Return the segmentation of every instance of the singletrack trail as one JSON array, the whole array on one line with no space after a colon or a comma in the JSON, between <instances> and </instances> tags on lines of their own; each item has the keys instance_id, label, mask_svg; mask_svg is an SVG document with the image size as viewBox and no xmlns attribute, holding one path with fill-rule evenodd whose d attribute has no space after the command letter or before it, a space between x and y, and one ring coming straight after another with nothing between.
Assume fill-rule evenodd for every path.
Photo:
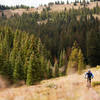
<instances>
[{"instance_id":1,"label":"singletrack trail","mask_svg":"<svg viewBox=\"0 0 100 100\"><path fill-rule=\"evenodd\" d=\"M74 75L70 75L63 77L61 77L49 80L45 80L40 83L42 84L31 86L25 86L17 88L9 88L2 91L0 91L0 100L100 100L100 98L98 94L93 88L89 88L89 90L86 86L86 80L84 78L84 74L80 75L76 74L72 74ZM93 71L95 77L93 81L98 80L100 75L100 70L96 71Z\"/></svg>"}]
</instances>

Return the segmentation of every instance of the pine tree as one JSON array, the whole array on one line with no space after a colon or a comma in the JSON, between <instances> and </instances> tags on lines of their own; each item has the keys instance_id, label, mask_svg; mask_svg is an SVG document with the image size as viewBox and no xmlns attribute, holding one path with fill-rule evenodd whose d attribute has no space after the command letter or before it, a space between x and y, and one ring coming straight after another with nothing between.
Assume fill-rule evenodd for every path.
<instances>
[{"instance_id":1,"label":"pine tree","mask_svg":"<svg viewBox=\"0 0 100 100\"><path fill-rule=\"evenodd\" d=\"M47 74L48 78L52 78L52 65L50 61L51 60L48 60L47 65Z\"/></svg>"},{"instance_id":2,"label":"pine tree","mask_svg":"<svg viewBox=\"0 0 100 100\"><path fill-rule=\"evenodd\" d=\"M8 77L9 79L12 78L12 69L11 65L9 61L9 57L11 49L12 37L12 30L9 28L4 27L3 29L2 27L2 32L0 34L0 54L1 60L0 61L0 65L1 69L0 67L1 73L2 74Z\"/></svg>"},{"instance_id":3,"label":"pine tree","mask_svg":"<svg viewBox=\"0 0 100 100\"><path fill-rule=\"evenodd\" d=\"M81 50L80 48L78 55L78 73L80 74L85 67L84 62L84 58Z\"/></svg>"},{"instance_id":4,"label":"pine tree","mask_svg":"<svg viewBox=\"0 0 100 100\"><path fill-rule=\"evenodd\" d=\"M12 42L13 46L12 49L10 53L9 60L11 64L13 70L14 70L15 62L16 58L17 58L20 46L20 41L19 43L18 37L19 31L16 31L14 35L13 44Z\"/></svg>"},{"instance_id":5,"label":"pine tree","mask_svg":"<svg viewBox=\"0 0 100 100\"><path fill-rule=\"evenodd\" d=\"M20 54L19 54L15 61L15 68L14 66L13 76L14 82L16 82L20 80L23 80L24 79L24 75L22 62Z\"/></svg>"},{"instance_id":6,"label":"pine tree","mask_svg":"<svg viewBox=\"0 0 100 100\"><path fill-rule=\"evenodd\" d=\"M59 75L62 76L65 74L66 64L67 59L66 58L66 54L64 49L62 52L61 50L61 52L59 60Z\"/></svg>"},{"instance_id":7,"label":"pine tree","mask_svg":"<svg viewBox=\"0 0 100 100\"><path fill-rule=\"evenodd\" d=\"M10 65L8 61L7 62L7 58L6 60L4 56L0 54L0 74L7 76L9 77L7 78L12 77L12 70Z\"/></svg>"},{"instance_id":8,"label":"pine tree","mask_svg":"<svg viewBox=\"0 0 100 100\"><path fill-rule=\"evenodd\" d=\"M59 62L59 67L63 67L65 64L66 58L66 54L64 49L63 52L62 50L60 55Z\"/></svg>"},{"instance_id":9,"label":"pine tree","mask_svg":"<svg viewBox=\"0 0 100 100\"><path fill-rule=\"evenodd\" d=\"M81 71L84 67L84 60L83 55L80 48L79 47L77 42L75 41L72 48L71 55L70 55L67 69L67 74L69 74L77 71L80 72L81 72Z\"/></svg>"},{"instance_id":10,"label":"pine tree","mask_svg":"<svg viewBox=\"0 0 100 100\"><path fill-rule=\"evenodd\" d=\"M46 58L45 60L43 56L42 56L38 59L40 59L40 67L39 71L40 79L46 79L47 77L47 70L46 68L47 66L46 67L47 63Z\"/></svg>"},{"instance_id":11,"label":"pine tree","mask_svg":"<svg viewBox=\"0 0 100 100\"><path fill-rule=\"evenodd\" d=\"M25 62L23 66L24 79L26 83L27 77L27 73L29 62L28 56L27 58L26 56Z\"/></svg>"},{"instance_id":12,"label":"pine tree","mask_svg":"<svg viewBox=\"0 0 100 100\"><path fill-rule=\"evenodd\" d=\"M29 47L30 43L29 45L29 37L30 39L29 34L28 36L26 32L25 34L24 32L23 37L21 40L21 53L22 57L21 55L23 65L24 77L25 82L26 82L27 76L27 68L29 61L30 56Z\"/></svg>"},{"instance_id":13,"label":"pine tree","mask_svg":"<svg viewBox=\"0 0 100 100\"><path fill-rule=\"evenodd\" d=\"M67 74L74 72L78 69L78 52L79 50L77 42L75 41L72 47L71 55L70 55L67 69Z\"/></svg>"},{"instance_id":14,"label":"pine tree","mask_svg":"<svg viewBox=\"0 0 100 100\"><path fill-rule=\"evenodd\" d=\"M37 42L37 49L40 54L42 52L43 55L43 52L42 48L43 50L42 45L40 38L39 38Z\"/></svg>"},{"instance_id":15,"label":"pine tree","mask_svg":"<svg viewBox=\"0 0 100 100\"><path fill-rule=\"evenodd\" d=\"M27 77L26 84L29 85L33 85L34 83L35 81L36 83L36 68L35 70L36 65L35 67L34 53L32 53L30 57L29 63L27 71Z\"/></svg>"},{"instance_id":16,"label":"pine tree","mask_svg":"<svg viewBox=\"0 0 100 100\"><path fill-rule=\"evenodd\" d=\"M92 31L91 29L89 33L88 31L87 38L87 52L88 64L92 66L92 67L96 66L100 64L100 58L99 60L100 56L100 46L99 42L100 38L100 32L95 32L92 28ZM92 24L91 23L91 25L92 25Z\"/></svg>"},{"instance_id":17,"label":"pine tree","mask_svg":"<svg viewBox=\"0 0 100 100\"><path fill-rule=\"evenodd\" d=\"M57 77L59 76L59 70L58 61L56 60L54 64L54 75L52 76Z\"/></svg>"},{"instance_id":18,"label":"pine tree","mask_svg":"<svg viewBox=\"0 0 100 100\"><path fill-rule=\"evenodd\" d=\"M78 49L76 48L77 49L73 49L69 58L68 67L67 68L67 72L68 74L73 72L77 71L78 67Z\"/></svg>"}]
</instances>

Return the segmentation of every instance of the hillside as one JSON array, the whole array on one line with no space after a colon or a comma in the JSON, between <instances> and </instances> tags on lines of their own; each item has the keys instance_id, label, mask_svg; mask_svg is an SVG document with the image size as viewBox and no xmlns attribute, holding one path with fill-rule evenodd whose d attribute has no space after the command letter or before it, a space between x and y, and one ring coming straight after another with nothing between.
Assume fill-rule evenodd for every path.
<instances>
[{"instance_id":1,"label":"hillside","mask_svg":"<svg viewBox=\"0 0 100 100\"><path fill-rule=\"evenodd\" d=\"M22 9L8 10L4 10L3 12L5 16L6 14L7 18L8 18L14 15L15 14L22 15L24 13L32 13L36 12L41 13L42 12L45 7L46 9L46 6L40 6L36 8ZM58 5L54 5L56 4L50 6L50 12L56 12L54 11L60 12L66 9L67 10L72 9L72 8L76 9L84 7L83 5L80 5L80 3L76 3L78 4L74 6L74 4L72 3L70 4L66 4L60 5L62 4ZM85 6L87 7L85 8L93 9L95 6L96 8L97 2L91 2ZM2 16L2 11L0 11L0 16ZM98 6L100 6L100 2L98 2Z\"/></svg>"},{"instance_id":2,"label":"hillside","mask_svg":"<svg viewBox=\"0 0 100 100\"><path fill-rule=\"evenodd\" d=\"M27 10L25 9L21 9L9 10L5 10L3 11L4 15L8 16L6 17L8 18L12 16L14 16L14 14L22 15L24 13L32 13L36 11L36 9L32 8L31 8ZM2 10L0 13L0 17L2 14Z\"/></svg>"},{"instance_id":3,"label":"hillside","mask_svg":"<svg viewBox=\"0 0 100 100\"><path fill-rule=\"evenodd\" d=\"M84 78L84 73L81 75L75 74L63 77L55 78L57 79L46 80L42 81L39 85L29 86L31 87L25 86L18 88L11 88L5 89L1 91L0 92L0 100L100 100L99 94L92 88L89 89L89 91L86 87L86 80ZM91 69L95 77L94 77L93 81L100 81L100 77L99 79L100 73L100 69L97 70L96 68L92 69Z\"/></svg>"},{"instance_id":4,"label":"hillside","mask_svg":"<svg viewBox=\"0 0 100 100\"><path fill-rule=\"evenodd\" d=\"M100 19L100 2L92 2L84 7L78 3L77 4L62 4L58 3L47 6L46 5L35 8L18 7L12 8L4 6L4 9L1 5L1 9L0 13L2 17L0 17L0 100L100 100L100 65L100 50ZM88 70L90 68L94 74L94 78L92 82L92 88L88 89L86 86L87 81L84 76L84 75ZM11 10L6 10L9 8Z\"/></svg>"},{"instance_id":5,"label":"hillside","mask_svg":"<svg viewBox=\"0 0 100 100\"><path fill-rule=\"evenodd\" d=\"M84 7L83 5L80 5L80 3L77 3L77 5L75 7L73 3L69 4L59 5L55 5L51 6L51 11L63 11L66 7L66 10L72 9L72 8L76 9ZM87 7L85 8L94 9L92 8L96 7L97 2L91 2L85 6ZM98 2L99 7L100 6L100 2Z\"/></svg>"}]
</instances>

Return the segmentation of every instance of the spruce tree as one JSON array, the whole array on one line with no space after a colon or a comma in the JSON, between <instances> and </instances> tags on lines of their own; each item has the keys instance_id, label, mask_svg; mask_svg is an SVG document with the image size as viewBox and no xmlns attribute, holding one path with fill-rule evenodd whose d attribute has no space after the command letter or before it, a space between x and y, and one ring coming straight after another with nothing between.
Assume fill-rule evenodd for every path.
<instances>
[{"instance_id":1,"label":"spruce tree","mask_svg":"<svg viewBox=\"0 0 100 100\"><path fill-rule=\"evenodd\" d=\"M59 75L61 76L65 74L66 64L67 60L66 57L66 53L64 49L62 52L61 50L59 61Z\"/></svg>"},{"instance_id":2,"label":"spruce tree","mask_svg":"<svg viewBox=\"0 0 100 100\"><path fill-rule=\"evenodd\" d=\"M52 78L52 65L50 61L51 60L48 60L47 65L47 74L48 78Z\"/></svg>"},{"instance_id":3,"label":"spruce tree","mask_svg":"<svg viewBox=\"0 0 100 100\"><path fill-rule=\"evenodd\" d=\"M19 54L15 61L14 71L13 72L13 76L14 82L18 82L19 80L23 80L24 79L24 75L23 66L20 54Z\"/></svg>"},{"instance_id":4,"label":"spruce tree","mask_svg":"<svg viewBox=\"0 0 100 100\"><path fill-rule=\"evenodd\" d=\"M80 74L85 67L83 54L82 53L81 49L80 48L78 55L78 73Z\"/></svg>"},{"instance_id":5,"label":"spruce tree","mask_svg":"<svg viewBox=\"0 0 100 100\"><path fill-rule=\"evenodd\" d=\"M99 60L100 56L100 46L99 42L100 38L100 32L94 32L93 28L92 31L91 29L89 33L88 31L87 38L87 54L88 64L92 66L93 67L94 67L100 64L100 58Z\"/></svg>"},{"instance_id":6,"label":"spruce tree","mask_svg":"<svg viewBox=\"0 0 100 100\"><path fill-rule=\"evenodd\" d=\"M56 60L54 64L54 77L58 77L59 75L59 70L58 61Z\"/></svg>"},{"instance_id":7,"label":"spruce tree","mask_svg":"<svg viewBox=\"0 0 100 100\"><path fill-rule=\"evenodd\" d=\"M35 73L36 75L36 71L34 67L37 67L35 66L34 53L32 53L30 57L29 63L27 71L27 77L26 84L29 85L33 85L34 83L35 81L36 83L36 77Z\"/></svg>"},{"instance_id":8,"label":"spruce tree","mask_svg":"<svg viewBox=\"0 0 100 100\"><path fill-rule=\"evenodd\" d=\"M77 42L75 41L72 48L71 55L70 55L67 69L67 74L68 74L78 71L79 74L84 68L84 59L81 49L79 47Z\"/></svg>"},{"instance_id":9,"label":"spruce tree","mask_svg":"<svg viewBox=\"0 0 100 100\"><path fill-rule=\"evenodd\" d=\"M65 65L66 59L66 54L64 49L63 52L62 50L60 55L59 62L59 67L63 67Z\"/></svg>"},{"instance_id":10,"label":"spruce tree","mask_svg":"<svg viewBox=\"0 0 100 100\"><path fill-rule=\"evenodd\" d=\"M40 76L40 79L46 79L47 77L47 70L46 68L47 66L46 67L47 63L46 58L45 60L43 56L40 56L39 60L40 58L40 67L38 72Z\"/></svg>"},{"instance_id":11,"label":"spruce tree","mask_svg":"<svg viewBox=\"0 0 100 100\"><path fill-rule=\"evenodd\" d=\"M66 74L69 74L74 72L77 71L78 67L78 54L79 50L78 43L75 41L72 47L72 50L69 58L67 70Z\"/></svg>"}]
</instances>

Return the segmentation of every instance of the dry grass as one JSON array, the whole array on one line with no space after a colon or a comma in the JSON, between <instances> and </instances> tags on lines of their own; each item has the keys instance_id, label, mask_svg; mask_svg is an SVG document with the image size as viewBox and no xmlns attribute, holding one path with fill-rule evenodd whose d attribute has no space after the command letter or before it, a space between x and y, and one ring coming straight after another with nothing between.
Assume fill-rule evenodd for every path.
<instances>
[{"instance_id":1,"label":"dry grass","mask_svg":"<svg viewBox=\"0 0 100 100\"><path fill-rule=\"evenodd\" d=\"M4 15L8 16L6 17L9 18L15 14L17 14L21 16L23 13L32 13L36 11L36 9L34 8L29 8L31 9L26 10L28 9L20 9L10 10L6 10L4 11ZM0 12L0 17L2 14L2 12Z\"/></svg>"},{"instance_id":2,"label":"dry grass","mask_svg":"<svg viewBox=\"0 0 100 100\"><path fill-rule=\"evenodd\" d=\"M100 85L95 87L94 86L94 90L100 95Z\"/></svg>"},{"instance_id":3,"label":"dry grass","mask_svg":"<svg viewBox=\"0 0 100 100\"><path fill-rule=\"evenodd\" d=\"M81 75L75 74L67 76L64 77L60 77L55 79L46 80L42 81L39 85L29 86L30 87L23 85L25 86L23 86L19 88L11 88L5 89L0 91L0 100L100 100L100 99L97 93L92 89L88 90L86 87L86 80L84 78L84 74ZM96 74L94 81L97 80L100 75L100 70L95 69L91 69L93 72L95 76Z\"/></svg>"},{"instance_id":4,"label":"dry grass","mask_svg":"<svg viewBox=\"0 0 100 100\"><path fill-rule=\"evenodd\" d=\"M76 9L84 7L82 5L81 6L79 2L75 7L73 3L72 4L68 4L60 5L55 5L51 6L51 11L59 11L59 12L64 10L66 7L66 10L72 9L72 8ZM86 5L86 8L93 9L95 7L96 7L97 2L91 2L90 4ZM98 6L100 6L100 2L98 2Z\"/></svg>"}]
</instances>

